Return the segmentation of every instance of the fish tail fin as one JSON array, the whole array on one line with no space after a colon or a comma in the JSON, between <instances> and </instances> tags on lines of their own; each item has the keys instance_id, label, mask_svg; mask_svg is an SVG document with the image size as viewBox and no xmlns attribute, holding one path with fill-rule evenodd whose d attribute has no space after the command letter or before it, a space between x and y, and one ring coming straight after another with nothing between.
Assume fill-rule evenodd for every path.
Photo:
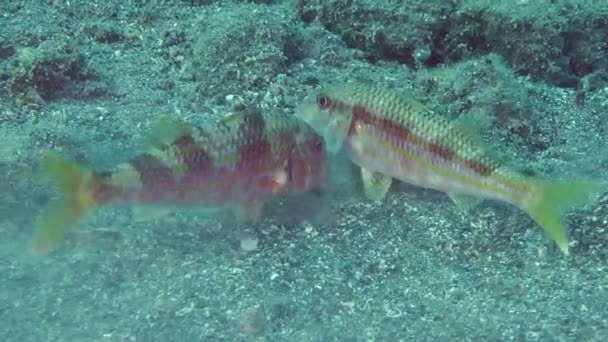
<instances>
[{"instance_id":1,"label":"fish tail fin","mask_svg":"<svg viewBox=\"0 0 608 342\"><path fill-rule=\"evenodd\" d=\"M528 183L531 184L532 195L530 200L525 201L521 205L528 213L546 232L555 242L559 248L565 255L569 254L568 238L566 228L562 221L562 212L572 207L585 204L589 199L591 195L597 188L592 182L577 182L567 183L549 182L538 180L532 180Z\"/></svg>"},{"instance_id":2,"label":"fish tail fin","mask_svg":"<svg viewBox=\"0 0 608 342\"><path fill-rule=\"evenodd\" d=\"M41 164L42 171L58 190L59 194L42 212L38 218L37 225L37 231L34 238L32 249L35 253L41 254L46 252L60 242L66 232L80 221L82 217L96 205L91 186L93 178L93 172L69 160L54 152L50 152L43 157Z\"/></svg>"}]
</instances>

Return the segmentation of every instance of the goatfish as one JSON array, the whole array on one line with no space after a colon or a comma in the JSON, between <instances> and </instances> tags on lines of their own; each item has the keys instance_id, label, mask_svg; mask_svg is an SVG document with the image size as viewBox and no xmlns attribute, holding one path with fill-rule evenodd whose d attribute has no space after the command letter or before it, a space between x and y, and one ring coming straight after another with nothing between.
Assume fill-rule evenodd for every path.
<instances>
[{"instance_id":1,"label":"goatfish","mask_svg":"<svg viewBox=\"0 0 608 342\"><path fill-rule=\"evenodd\" d=\"M447 193L464 210L470 209L483 199L491 199L513 204L526 212L545 230L565 255L569 253L566 230L561 219L562 210L584 203L594 190L594 184L585 181L569 182L550 181L522 175L502 164L471 130L429 110L422 104L395 91L364 84L333 85L315 90L306 97L296 110L296 116L307 123L324 138L328 152L335 155L343 150L350 160L360 167L364 190L368 198L379 201L386 195L393 179L414 185Z\"/></svg>"},{"instance_id":2,"label":"goatfish","mask_svg":"<svg viewBox=\"0 0 608 342\"><path fill-rule=\"evenodd\" d=\"M188 206L216 208L229 208L241 222L257 221L261 214L264 203L275 196L294 195L310 191L321 191L324 185L327 167L324 140L309 127L291 115L249 112L243 109L231 112L226 117L206 126L196 127L180 119L163 118L156 123L144 140L141 148L143 152L109 170L96 171L71 161L54 152L47 153L42 159L41 169L58 189L59 195L44 209L39 217L32 248L35 253L44 253L59 243L67 231L78 223L85 214L99 207L118 204L149 205L153 208Z\"/></svg>"}]
</instances>

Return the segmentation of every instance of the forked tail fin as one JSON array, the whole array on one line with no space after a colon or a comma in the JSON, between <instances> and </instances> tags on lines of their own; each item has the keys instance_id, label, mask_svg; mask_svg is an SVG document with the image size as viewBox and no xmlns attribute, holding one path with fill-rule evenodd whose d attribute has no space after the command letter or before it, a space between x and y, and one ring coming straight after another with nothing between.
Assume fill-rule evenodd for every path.
<instances>
[{"instance_id":1,"label":"forked tail fin","mask_svg":"<svg viewBox=\"0 0 608 342\"><path fill-rule=\"evenodd\" d=\"M52 151L44 156L41 162L41 170L56 187L59 193L57 198L53 200L41 213L37 222L37 230L34 239L32 248L35 253L45 253L61 241L66 231L76 225L85 214L96 205L92 191L91 184L94 174L89 170L67 159Z\"/></svg>"},{"instance_id":2,"label":"forked tail fin","mask_svg":"<svg viewBox=\"0 0 608 342\"><path fill-rule=\"evenodd\" d=\"M569 255L567 231L562 221L561 215L563 211L572 207L585 204L593 193L597 190L597 186L590 182L556 183L536 180L532 180L530 183L535 194L533 200L526 203L522 203L522 206L529 214L548 234L552 238L563 253Z\"/></svg>"}]
</instances>

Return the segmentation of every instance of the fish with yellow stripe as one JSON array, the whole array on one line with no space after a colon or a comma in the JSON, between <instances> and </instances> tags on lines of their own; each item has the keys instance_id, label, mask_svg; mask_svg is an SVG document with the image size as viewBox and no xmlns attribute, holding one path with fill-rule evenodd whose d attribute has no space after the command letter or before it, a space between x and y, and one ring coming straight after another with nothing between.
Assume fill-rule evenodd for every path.
<instances>
[{"instance_id":1,"label":"fish with yellow stripe","mask_svg":"<svg viewBox=\"0 0 608 342\"><path fill-rule=\"evenodd\" d=\"M305 192L323 190L327 170L324 140L309 127L292 116L276 113L264 113L250 112L243 109L231 112L224 118L215 123L197 127L180 120L161 119L146 137L142 153L110 170L96 171L74 163L53 152L46 154L41 163L42 169L59 190L59 194L40 215L36 234L33 243L33 251L40 253L45 252L60 242L66 231L76 225L85 214L98 207L117 204L150 205L154 208L189 206L216 208L227 208L234 211L240 221L256 221L260 216L265 202L276 196L301 194Z\"/></svg>"},{"instance_id":2,"label":"fish with yellow stripe","mask_svg":"<svg viewBox=\"0 0 608 342\"><path fill-rule=\"evenodd\" d=\"M345 85L332 85L315 90L307 96L297 110L295 115L307 123L325 139L328 151L335 154L344 151L352 161L360 167L365 192L369 198L379 200L384 197L394 179L415 185L445 192L458 204L468 208L484 198L511 203L526 211L551 237L563 253L569 254L566 230L561 220L561 215L564 210L576 205L584 204L594 190L595 185L587 181L567 182L550 181L521 175L498 162L470 130L433 112L420 103L395 91L359 83Z\"/></svg>"}]
</instances>

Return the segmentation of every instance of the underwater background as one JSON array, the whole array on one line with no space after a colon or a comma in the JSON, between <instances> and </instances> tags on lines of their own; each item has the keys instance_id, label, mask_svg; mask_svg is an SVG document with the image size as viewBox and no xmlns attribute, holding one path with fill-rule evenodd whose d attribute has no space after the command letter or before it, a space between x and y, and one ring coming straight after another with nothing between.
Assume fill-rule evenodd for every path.
<instances>
[{"instance_id":1,"label":"underwater background","mask_svg":"<svg viewBox=\"0 0 608 342\"><path fill-rule=\"evenodd\" d=\"M323 201L304 195L294 199L276 199L245 235L234 221L186 210L136 221L128 207L104 208L86 217L59 247L44 256L33 255L30 248L36 217L55 192L38 172L41 153L54 149L80 162L102 168L130 157L154 121L165 114L197 122L217 119L236 106L291 114L311 88L329 83L362 82L399 90L452 120L471 114L483 129L483 140L495 154L524 173L550 179L590 179L608 185L608 9L608 2L597 0L429 0L143 1L34 1L1 0L0 15L0 341L607 341L608 333L608 186L590 203L564 216L569 229L571 255L564 256L524 212L508 204L486 201L465 215L442 193L397 183L380 204L365 199L356 168L332 155L332 178Z\"/></svg>"}]
</instances>

